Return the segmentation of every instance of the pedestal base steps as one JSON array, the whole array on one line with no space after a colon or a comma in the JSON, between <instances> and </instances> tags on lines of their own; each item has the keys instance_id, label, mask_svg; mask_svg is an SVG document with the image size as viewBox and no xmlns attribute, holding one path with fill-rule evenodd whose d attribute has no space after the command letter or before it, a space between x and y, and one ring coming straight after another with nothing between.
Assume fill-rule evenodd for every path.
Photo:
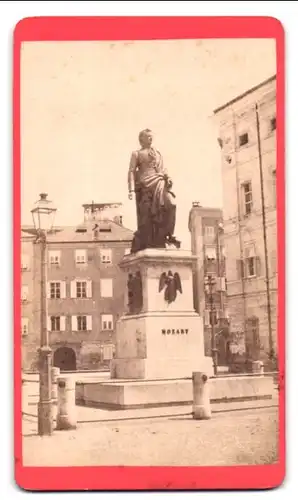
<instances>
[{"instance_id":1,"label":"pedestal base steps","mask_svg":"<svg viewBox=\"0 0 298 500\"><path fill-rule=\"evenodd\" d=\"M143 408L173 406L191 405L193 401L193 395L192 380L188 378L183 379L143 380L113 380L106 382L85 381L77 383L76 392L76 404L111 410L119 410ZM241 376L237 377L222 377L209 379L210 389L210 397L211 403L246 401L272 399L275 392L275 388L273 378L265 376Z\"/></svg>"}]
</instances>

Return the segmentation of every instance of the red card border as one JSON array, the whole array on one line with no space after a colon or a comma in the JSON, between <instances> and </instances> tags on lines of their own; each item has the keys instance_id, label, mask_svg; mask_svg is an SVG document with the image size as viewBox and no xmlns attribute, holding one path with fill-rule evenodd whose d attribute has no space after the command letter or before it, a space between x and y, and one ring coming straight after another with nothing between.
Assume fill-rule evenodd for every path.
<instances>
[{"instance_id":1,"label":"red card border","mask_svg":"<svg viewBox=\"0 0 298 500\"><path fill-rule=\"evenodd\" d=\"M25 18L17 24L14 31L13 126L13 155L14 243L14 371L15 393L14 401L15 435L15 478L18 485L25 490L53 491L72 490L157 490L266 489L280 485L285 476L285 394L284 390L285 360L285 221L284 126L285 82L284 31L280 21L271 17L238 17L37 17ZM278 243L278 340L280 373L279 420L279 460L277 464L257 466L209 467L69 467L24 467L22 463L21 364L21 343L20 339L21 309L20 302L21 267L20 263L21 247L21 216L20 177L21 173L20 136L20 54L22 42L31 41L151 40L158 39L206 39L208 38L271 38L276 40L277 66L277 208Z\"/></svg>"}]
</instances>

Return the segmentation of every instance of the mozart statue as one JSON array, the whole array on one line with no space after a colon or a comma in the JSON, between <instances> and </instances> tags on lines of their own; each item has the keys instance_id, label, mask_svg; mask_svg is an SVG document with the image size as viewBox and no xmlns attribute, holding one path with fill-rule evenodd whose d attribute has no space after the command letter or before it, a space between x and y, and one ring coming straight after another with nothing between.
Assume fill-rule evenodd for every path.
<instances>
[{"instance_id":1,"label":"mozart statue","mask_svg":"<svg viewBox=\"0 0 298 500\"><path fill-rule=\"evenodd\" d=\"M128 175L128 181L129 199L133 200L133 191L135 194L137 216L137 231L135 232L131 250L132 253L149 248L165 248L169 246L174 246L180 249L180 242L174 237L174 233L176 218L176 211L175 196L172 190L172 182L163 164L163 159L159 151L152 147L152 132L148 128L139 133L140 149L132 153L130 163Z\"/></svg>"}]
</instances>

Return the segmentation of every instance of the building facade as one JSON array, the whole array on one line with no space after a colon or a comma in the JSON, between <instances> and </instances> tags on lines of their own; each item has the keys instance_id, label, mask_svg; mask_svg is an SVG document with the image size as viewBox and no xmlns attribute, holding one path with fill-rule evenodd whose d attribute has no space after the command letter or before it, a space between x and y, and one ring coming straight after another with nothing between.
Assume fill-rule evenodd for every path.
<instances>
[{"instance_id":1,"label":"building facade","mask_svg":"<svg viewBox=\"0 0 298 500\"><path fill-rule=\"evenodd\" d=\"M218 141L221 149L221 159L223 190L224 242L226 257L227 296L231 330L238 344L238 353L247 359L259 359L268 360L276 353L277 307L277 233L276 210L276 79L274 76L214 111L215 116L218 121L219 133Z\"/></svg>"},{"instance_id":2,"label":"building facade","mask_svg":"<svg viewBox=\"0 0 298 500\"><path fill-rule=\"evenodd\" d=\"M189 229L191 236L191 248L192 254L196 256L193 273L194 293L194 310L204 318L204 331L205 355L211 356L212 334L216 336L216 346L219 351L219 362L226 365L225 345L223 345L221 334L226 328L226 288L225 265L225 256L223 234L223 217L221 209L215 208L202 207L198 202L193 202L189 217ZM215 330L212 333L212 322Z\"/></svg>"},{"instance_id":3,"label":"building facade","mask_svg":"<svg viewBox=\"0 0 298 500\"><path fill-rule=\"evenodd\" d=\"M80 226L60 228L48 236L47 249L47 295L48 315L47 320L50 343L53 353L53 365L66 370L87 369L107 367L114 354L116 321L125 312L124 294L126 285L125 276L118 266L125 253L129 254L133 233L122 225L121 204L94 204L84 205L84 221ZM37 366L37 349L39 344L40 326L40 274L41 270L40 247L27 229L22 240L22 260L27 263L27 269L22 271L22 325L23 368L29 370L34 370Z\"/></svg>"}]
</instances>

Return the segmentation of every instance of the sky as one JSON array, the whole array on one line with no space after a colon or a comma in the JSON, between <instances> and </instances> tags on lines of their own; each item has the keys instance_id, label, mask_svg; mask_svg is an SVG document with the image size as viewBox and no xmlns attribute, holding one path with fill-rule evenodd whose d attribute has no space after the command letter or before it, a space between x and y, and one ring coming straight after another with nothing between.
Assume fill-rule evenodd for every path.
<instances>
[{"instance_id":1,"label":"sky","mask_svg":"<svg viewBox=\"0 0 298 500\"><path fill-rule=\"evenodd\" d=\"M163 156L165 165L172 179L177 205L176 237L182 241L183 248L189 248L188 214L193 201L199 201L202 206L222 207L221 167L217 126L213 116L214 109L276 73L275 40L257 39L207 39L201 40L110 42L25 42L21 54L21 192L22 224L31 224L31 210L40 192L46 192L57 208L56 225L77 225L83 221L83 203L123 202L123 225L136 230L135 201L128 201L127 174L131 152L139 147L138 132L148 127L154 132L154 144Z\"/></svg>"}]
</instances>

